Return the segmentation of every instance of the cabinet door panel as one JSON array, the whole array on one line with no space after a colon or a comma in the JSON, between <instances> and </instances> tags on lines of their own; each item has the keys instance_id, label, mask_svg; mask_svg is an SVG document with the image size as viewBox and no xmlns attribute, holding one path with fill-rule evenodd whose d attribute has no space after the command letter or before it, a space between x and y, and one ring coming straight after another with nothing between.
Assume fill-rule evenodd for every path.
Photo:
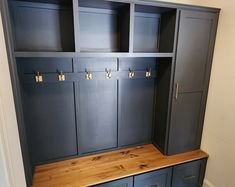
<instances>
[{"instance_id":1,"label":"cabinet door panel","mask_svg":"<svg viewBox=\"0 0 235 187\"><path fill-rule=\"evenodd\" d=\"M197 133L198 128L199 124L199 119L200 111L201 99L202 93L200 92L196 92L198 93L187 93L179 94L178 98L177 100L173 100L171 117L170 126L169 140L168 145L168 154L174 154L176 153L188 151L196 149Z\"/></svg>"},{"instance_id":2,"label":"cabinet door panel","mask_svg":"<svg viewBox=\"0 0 235 187\"><path fill-rule=\"evenodd\" d=\"M164 169L148 173L140 175L134 177L134 186L137 187L170 187L171 185L172 168L166 168L168 169Z\"/></svg>"},{"instance_id":3,"label":"cabinet door panel","mask_svg":"<svg viewBox=\"0 0 235 187\"><path fill-rule=\"evenodd\" d=\"M94 186L96 187L133 187L133 177L129 177L129 178L122 179L106 183L99 185Z\"/></svg>"},{"instance_id":4,"label":"cabinet door panel","mask_svg":"<svg viewBox=\"0 0 235 187\"><path fill-rule=\"evenodd\" d=\"M175 165L173 169L172 182L172 187L198 187L202 186L202 182L204 177L206 163L206 159L202 159L204 160L200 160L184 164L176 166Z\"/></svg>"},{"instance_id":5,"label":"cabinet door panel","mask_svg":"<svg viewBox=\"0 0 235 187\"><path fill-rule=\"evenodd\" d=\"M76 86L77 108L78 133L79 153L83 154L106 149L113 148L117 146L117 80L92 80L90 81L83 81L79 82Z\"/></svg>"},{"instance_id":6,"label":"cabinet door panel","mask_svg":"<svg viewBox=\"0 0 235 187\"><path fill-rule=\"evenodd\" d=\"M35 163L40 163L49 160L61 158L71 156L77 154L76 133L75 115L74 100L74 89L72 83L57 83L55 84L24 84L22 89L23 93L23 104L25 120L28 138L31 154L33 155L33 159Z\"/></svg>"},{"instance_id":7,"label":"cabinet door panel","mask_svg":"<svg viewBox=\"0 0 235 187\"><path fill-rule=\"evenodd\" d=\"M145 80L145 79L137 79L135 80L120 80L119 89L119 109L118 140L119 146L124 146L128 145L137 144L147 143L150 141L151 135L152 122L154 93L154 79Z\"/></svg>"},{"instance_id":8,"label":"cabinet door panel","mask_svg":"<svg viewBox=\"0 0 235 187\"><path fill-rule=\"evenodd\" d=\"M177 54L176 61L175 82L179 84L179 92L185 92L200 91L203 89L205 77L206 69L206 65L208 61L208 54L209 54L212 31L214 18L214 14L210 13L197 12L191 11L181 11L181 16L180 21L178 41Z\"/></svg>"}]
</instances>

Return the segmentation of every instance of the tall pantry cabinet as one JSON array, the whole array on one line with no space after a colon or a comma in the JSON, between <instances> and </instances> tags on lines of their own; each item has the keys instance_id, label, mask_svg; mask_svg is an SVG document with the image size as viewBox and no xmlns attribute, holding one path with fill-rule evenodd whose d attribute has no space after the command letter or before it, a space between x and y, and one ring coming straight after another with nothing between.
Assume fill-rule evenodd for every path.
<instances>
[{"instance_id":1,"label":"tall pantry cabinet","mask_svg":"<svg viewBox=\"0 0 235 187\"><path fill-rule=\"evenodd\" d=\"M126 0L2 0L1 7L10 63L24 164L28 183L30 184L34 166L47 163L138 145L153 143L164 155L173 155L199 149L201 139L216 32L219 13L219 9L160 2L156 1Z\"/></svg>"}]
</instances>

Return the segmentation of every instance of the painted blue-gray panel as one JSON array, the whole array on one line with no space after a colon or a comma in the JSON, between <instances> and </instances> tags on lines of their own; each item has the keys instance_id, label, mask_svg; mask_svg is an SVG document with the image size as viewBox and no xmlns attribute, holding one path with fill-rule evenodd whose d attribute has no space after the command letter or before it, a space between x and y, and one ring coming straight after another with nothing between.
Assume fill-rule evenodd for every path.
<instances>
[{"instance_id":1,"label":"painted blue-gray panel","mask_svg":"<svg viewBox=\"0 0 235 187\"><path fill-rule=\"evenodd\" d=\"M168 169L164 169L151 172L144 174L138 175L134 177L134 186L137 187L171 187L171 186L172 168L166 168Z\"/></svg>"},{"instance_id":2,"label":"painted blue-gray panel","mask_svg":"<svg viewBox=\"0 0 235 187\"><path fill-rule=\"evenodd\" d=\"M77 111L78 135L79 153L84 154L88 153L117 147L117 80L86 80L76 83L76 87Z\"/></svg>"},{"instance_id":3,"label":"painted blue-gray panel","mask_svg":"<svg viewBox=\"0 0 235 187\"><path fill-rule=\"evenodd\" d=\"M73 18L72 7L69 5L56 4L44 3L21 1L14 1L11 3L12 17L12 21L14 25L13 29L15 37L15 50L18 51L74 51L74 41L73 22Z\"/></svg>"},{"instance_id":4,"label":"painted blue-gray panel","mask_svg":"<svg viewBox=\"0 0 235 187\"><path fill-rule=\"evenodd\" d=\"M205 172L203 167L203 160L199 160L197 161L196 161L184 164L178 166L174 166L173 169L172 183L172 187L199 187L201 186L200 181L200 175Z\"/></svg>"},{"instance_id":5,"label":"painted blue-gray panel","mask_svg":"<svg viewBox=\"0 0 235 187\"><path fill-rule=\"evenodd\" d=\"M27 135L29 140L30 152L33 157L34 163L42 163L42 162L56 159L76 155L77 153L76 128L75 120L74 93L73 83L54 83L52 84L24 84L22 88L23 96L23 105Z\"/></svg>"},{"instance_id":6,"label":"painted blue-gray panel","mask_svg":"<svg viewBox=\"0 0 235 187\"><path fill-rule=\"evenodd\" d=\"M127 178L122 179L114 181L113 181L106 183L94 186L97 187L133 187L133 177L129 177Z\"/></svg>"}]
</instances>

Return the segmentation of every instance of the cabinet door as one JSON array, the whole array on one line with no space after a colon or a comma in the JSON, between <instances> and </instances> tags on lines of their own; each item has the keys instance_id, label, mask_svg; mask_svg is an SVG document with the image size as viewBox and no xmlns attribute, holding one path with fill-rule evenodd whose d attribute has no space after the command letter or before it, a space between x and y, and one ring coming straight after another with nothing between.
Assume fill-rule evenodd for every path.
<instances>
[{"instance_id":1,"label":"cabinet door","mask_svg":"<svg viewBox=\"0 0 235 187\"><path fill-rule=\"evenodd\" d=\"M207 13L192 11L181 11L178 41L176 62L175 79L175 83L179 83L179 92L187 92L202 91L205 81L205 77L208 60L210 58L209 53L211 51L211 47L210 43L214 38L212 37L214 32L213 31L215 19L215 14L211 13Z\"/></svg>"},{"instance_id":2,"label":"cabinet door","mask_svg":"<svg viewBox=\"0 0 235 187\"><path fill-rule=\"evenodd\" d=\"M133 177L128 177L130 178L126 178L110 182L99 185L94 186L97 187L133 187Z\"/></svg>"},{"instance_id":3,"label":"cabinet door","mask_svg":"<svg viewBox=\"0 0 235 187\"><path fill-rule=\"evenodd\" d=\"M171 116L170 129L168 145L168 154L170 155L175 154L180 152L184 152L196 149L197 134L199 123L200 108L201 102L201 97L202 93L201 92L197 92L195 93L185 93L179 94L177 100L174 100L172 104L172 111Z\"/></svg>"},{"instance_id":4,"label":"cabinet door","mask_svg":"<svg viewBox=\"0 0 235 187\"><path fill-rule=\"evenodd\" d=\"M181 12L179 30L175 75L174 81L175 81L174 97L172 100L172 106L168 142L168 147L167 154L169 155L192 150L199 148L201 132L203 123L203 115L205 107L205 104L211 64L211 59L214 39L216 14L193 11L186 11L182 10Z\"/></svg>"},{"instance_id":5,"label":"cabinet door","mask_svg":"<svg viewBox=\"0 0 235 187\"><path fill-rule=\"evenodd\" d=\"M84 154L96 151L98 151L117 147L117 80L88 80L86 81L81 81L76 85L77 109L78 135L79 153Z\"/></svg>"},{"instance_id":6,"label":"cabinet door","mask_svg":"<svg viewBox=\"0 0 235 187\"><path fill-rule=\"evenodd\" d=\"M77 154L76 131L75 117L74 98L74 90L73 83L57 83L47 84L41 83L43 84L24 84L22 88L23 96L23 102L24 114L29 145L31 154L35 163L41 163L45 161L72 156Z\"/></svg>"},{"instance_id":7,"label":"cabinet door","mask_svg":"<svg viewBox=\"0 0 235 187\"><path fill-rule=\"evenodd\" d=\"M134 177L134 187L169 187L171 186L172 168L166 168L168 169L164 169L139 175Z\"/></svg>"},{"instance_id":8,"label":"cabinet door","mask_svg":"<svg viewBox=\"0 0 235 187\"><path fill-rule=\"evenodd\" d=\"M172 183L172 187L201 187L203 182L205 171L206 163L206 159L202 159L204 160L200 160L184 164L178 166L174 166L173 168Z\"/></svg>"}]
</instances>

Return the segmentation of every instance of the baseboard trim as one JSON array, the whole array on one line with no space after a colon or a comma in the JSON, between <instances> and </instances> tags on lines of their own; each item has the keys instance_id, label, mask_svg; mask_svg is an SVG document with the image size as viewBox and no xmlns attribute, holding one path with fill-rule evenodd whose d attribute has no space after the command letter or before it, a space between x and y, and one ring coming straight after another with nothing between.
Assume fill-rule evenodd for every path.
<instances>
[{"instance_id":1,"label":"baseboard trim","mask_svg":"<svg viewBox=\"0 0 235 187\"><path fill-rule=\"evenodd\" d=\"M214 184L207 179L204 179L203 187L216 187Z\"/></svg>"}]
</instances>

